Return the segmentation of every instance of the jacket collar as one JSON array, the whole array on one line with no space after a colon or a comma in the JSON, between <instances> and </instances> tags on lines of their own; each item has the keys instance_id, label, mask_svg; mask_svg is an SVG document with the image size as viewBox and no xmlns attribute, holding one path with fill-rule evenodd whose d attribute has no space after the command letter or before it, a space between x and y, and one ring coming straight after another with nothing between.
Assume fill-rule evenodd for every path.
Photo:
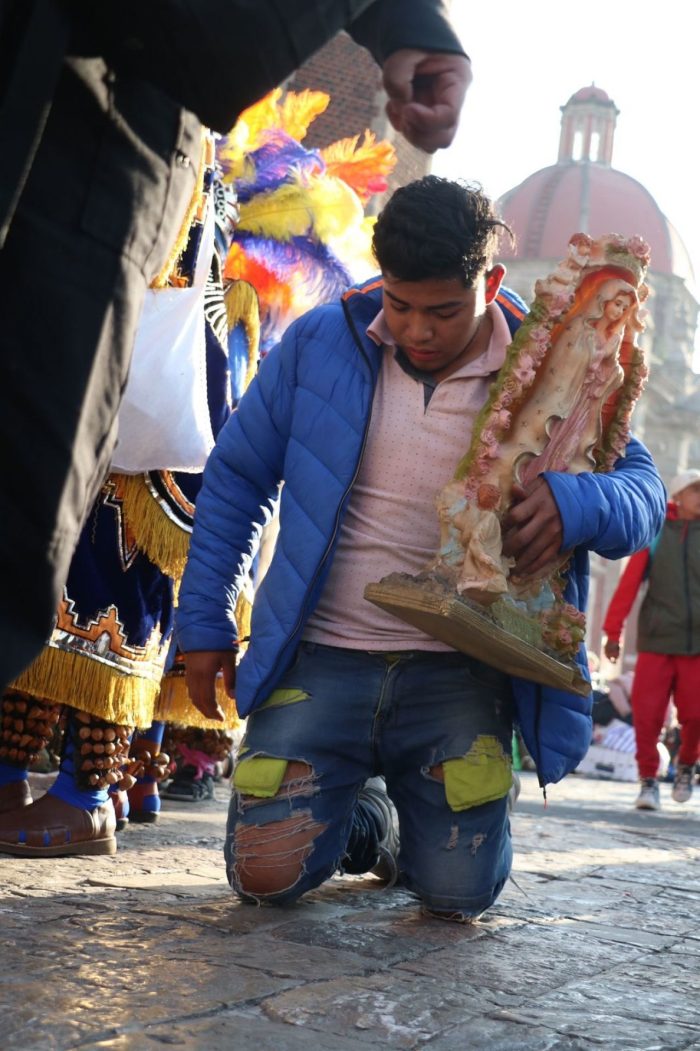
<instances>
[{"instance_id":1,"label":"jacket collar","mask_svg":"<svg viewBox=\"0 0 700 1051\"><path fill-rule=\"evenodd\" d=\"M350 331L359 350L367 362L376 379L381 362L381 349L367 334L367 329L381 309L383 283L381 277L375 277L346 291L341 298L341 303Z\"/></svg>"}]
</instances>

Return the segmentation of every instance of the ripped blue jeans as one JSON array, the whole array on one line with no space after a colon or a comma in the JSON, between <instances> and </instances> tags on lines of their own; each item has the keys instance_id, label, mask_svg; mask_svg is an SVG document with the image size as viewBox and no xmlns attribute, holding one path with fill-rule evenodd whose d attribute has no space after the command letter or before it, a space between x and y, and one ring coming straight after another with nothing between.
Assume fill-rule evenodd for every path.
<instances>
[{"instance_id":1,"label":"ripped blue jeans","mask_svg":"<svg viewBox=\"0 0 700 1051\"><path fill-rule=\"evenodd\" d=\"M513 859L506 797L511 786L512 699L510 677L463 654L410 651L391 654L334 648L306 642L300 645L294 663L265 703L250 716L234 775L225 849L228 876L233 889L244 899L282 904L292 901L344 868L349 841L362 848L363 826L356 797L369 776L382 774L398 814L400 835L399 867L403 884L419 896L427 910L462 918L477 917L495 901L508 877ZM367 857L376 859L376 837Z\"/></svg>"}]
</instances>

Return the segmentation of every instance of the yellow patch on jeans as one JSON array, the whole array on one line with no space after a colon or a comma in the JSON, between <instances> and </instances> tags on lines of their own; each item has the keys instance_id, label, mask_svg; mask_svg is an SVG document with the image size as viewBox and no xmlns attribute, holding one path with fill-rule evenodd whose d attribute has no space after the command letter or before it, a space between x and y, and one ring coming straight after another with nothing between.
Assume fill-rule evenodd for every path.
<instances>
[{"instance_id":1,"label":"yellow patch on jeans","mask_svg":"<svg viewBox=\"0 0 700 1051\"><path fill-rule=\"evenodd\" d=\"M306 692L297 688L281 688L273 691L260 707L263 708L292 704L309 699L309 694Z\"/></svg>"},{"instance_id":2,"label":"yellow patch on jeans","mask_svg":"<svg viewBox=\"0 0 700 1051\"><path fill-rule=\"evenodd\" d=\"M447 802L452 810L457 812L500 799L506 796L512 784L511 758L507 756L498 738L490 735L478 736L467 754L458 758L445 760L442 764Z\"/></svg>"},{"instance_id":3,"label":"yellow patch on jeans","mask_svg":"<svg viewBox=\"0 0 700 1051\"><path fill-rule=\"evenodd\" d=\"M259 756L252 756L238 762L235 768L233 778L233 784L237 791L243 795L250 795L263 798L272 798L278 794L289 760Z\"/></svg>"}]
</instances>

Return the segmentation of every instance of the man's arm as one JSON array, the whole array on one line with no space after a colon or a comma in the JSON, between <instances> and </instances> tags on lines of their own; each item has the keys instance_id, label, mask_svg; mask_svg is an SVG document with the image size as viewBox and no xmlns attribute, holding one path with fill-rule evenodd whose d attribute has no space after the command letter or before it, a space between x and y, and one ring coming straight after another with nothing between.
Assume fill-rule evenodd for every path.
<instances>
[{"instance_id":1,"label":"man's arm","mask_svg":"<svg viewBox=\"0 0 700 1051\"><path fill-rule=\"evenodd\" d=\"M392 105L389 119L414 144L430 150L451 142L459 112L471 75L468 60L450 23L442 0L147 0L115 0L97 5L80 0L63 0L68 8L76 11L76 47L83 51L92 40L118 71L135 74L158 85L179 104L197 114L204 124L223 133L231 129L241 111L278 85L342 29L348 29L359 43L368 48L381 66L390 60L384 76ZM407 49L415 54L398 56Z\"/></svg>"},{"instance_id":2,"label":"man's arm","mask_svg":"<svg viewBox=\"0 0 700 1051\"><path fill-rule=\"evenodd\" d=\"M365 6L367 11L355 15L347 30L354 39L371 52L379 65L383 65L385 61L392 53L405 48L415 48L425 51L464 54L464 50L451 24L446 4L441 0L380 0Z\"/></svg>"},{"instance_id":3,"label":"man's arm","mask_svg":"<svg viewBox=\"0 0 700 1051\"><path fill-rule=\"evenodd\" d=\"M647 547L633 555L630 559L621 577L610 601L603 625L603 631L606 636L605 655L614 664L619 656L620 647L619 642L623 628L645 575L649 563L650 549Z\"/></svg>"},{"instance_id":4,"label":"man's arm","mask_svg":"<svg viewBox=\"0 0 700 1051\"><path fill-rule=\"evenodd\" d=\"M195 706L209 718L222 718L213 690L217 673L222 670L227 691L232 696L235 684L235 661L238 641L234 612L238 593L247 576L264 525L269 519L282 476L291 411L295 345L292 330L288 330L282 343L265 358L258 373L221 432L205 468L202 488L197 498L193 532L176 613L176 630L179 647L185 655L188 690Z\"/></svg>"},{"instance_id":5,"label":"man's arm","mask_svg":"<svg viewBox=\"0 0 700 1051\"><path fill-rule=\"evenodd\" d=\"M388 96L386 111L392 126L413 145L428 152L450 145L455 135L464 98L472 78L471 65L450 23L444 3L431 0L383 0L375 4L348 28L351 35L371 52L382 67L384 88Z\"/></svg>"}]
</instances>

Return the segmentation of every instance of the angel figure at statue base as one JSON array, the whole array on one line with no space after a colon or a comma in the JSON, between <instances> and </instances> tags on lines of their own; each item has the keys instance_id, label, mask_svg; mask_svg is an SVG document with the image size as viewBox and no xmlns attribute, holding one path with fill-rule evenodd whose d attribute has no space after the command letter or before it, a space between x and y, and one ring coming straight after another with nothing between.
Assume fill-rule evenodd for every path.
<instances>
[{"instance_id":1,"label":"angel figure at statue base","mask_svg":"<svg viewBox=\"0 0 700 1051\"><path fill-rule=\"evenodd\" d=\"M500 492L495 486L485 483L478 487L474 500L467 500L463 483L452 481L439 495L437 504L441 530L441 545L434 567L441 567L459 594L466 592L477 602L489 604L508 591L507 576L515 561L503 556L501 523L497 513L500 501Z\"/></svg>"}]
</instances>

